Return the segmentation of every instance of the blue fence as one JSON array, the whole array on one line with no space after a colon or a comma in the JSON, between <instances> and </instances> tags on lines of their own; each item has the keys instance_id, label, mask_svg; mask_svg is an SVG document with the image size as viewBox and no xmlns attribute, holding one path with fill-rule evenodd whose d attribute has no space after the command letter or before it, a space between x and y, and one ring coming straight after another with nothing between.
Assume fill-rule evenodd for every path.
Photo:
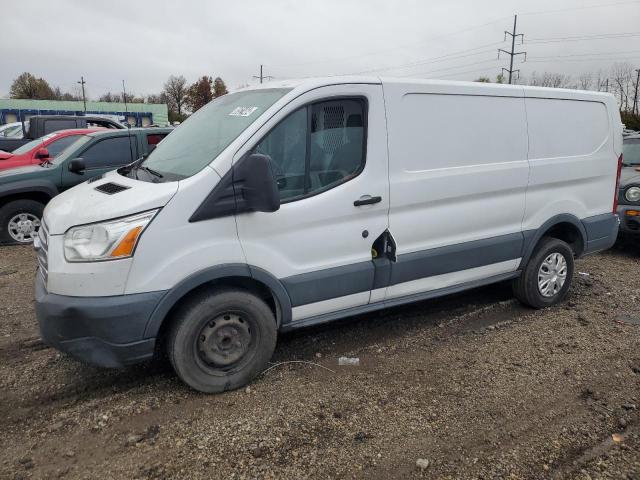
<instances>
[{"instance_id":1,"label":"blue fence","mask_svg":"<svg viewBox=\"0 0 640 480\"><path fill-rule=\"evenodd\" d=\"M56 110L19 109L18 109L0 109L0 124L4 124L19 121L28 120L29 117L36 115L85 115L84 111ZM116 112L110 111L87 111L86 115L99 114L116 116L126 121L133 126L141 127L153 124L153 114L150 112L128 112L120 111Z\"/></svg>"}]
</instances>

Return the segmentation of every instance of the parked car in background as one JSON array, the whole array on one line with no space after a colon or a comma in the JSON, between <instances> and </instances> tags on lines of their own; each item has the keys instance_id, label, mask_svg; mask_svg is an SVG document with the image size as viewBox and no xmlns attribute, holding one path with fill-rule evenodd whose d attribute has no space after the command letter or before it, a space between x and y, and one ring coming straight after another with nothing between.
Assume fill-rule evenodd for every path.
<instances>
[{"instance_id":1,"label":"parked car in background","mask_svg":"<svg viewBox=\"0 0 640 480\"><path fill-rule=\"evenodd\" d=\"M42 213L47 202L56 195L78 184L103 174L108 171L133 162L137 159L147 155L172 129L155 129L105 130L82 134L57 157L39 164L0 171L0 243L30 243L36 235L41 224Z\"/></svg>"},{"instance_id":2,"label":"parked car in background","mask_svg":"<svg viewBox=\"0 0 640 480\"><path fill-rule=\"evenodd\" d=\"M0 151L0 170L41 163L48 160L52 160L81 136L102 129L73 129L69 130L63 130L46 135L30 142L20 147L12 152L6 152Z\"/></svg>"},{"instance_id":3,"label":"parked car in background","mask_svg":"<svg viewBox=\"0 0 640 480\"><path fill-rule=\"evenodd\" d=\"M572 282L575 258L611 247L617 238L618 221L614 208L622 149L622 126L616 100L611 94L476 83L336 77L283 82L223 95L198 111L164 140L147 159L131 167L119 169L54 198L44 211L43 227L34 243L40 266L36 279L36 311L43 341L88 362L113 368L151 358L159 345L164 348L179 378L202 392L219 392L240 387L264 370L274 350L278 332L315 325L348 316L452 293L495 282L513 280L516 298L535 309L553 306L565 298ZM456 125L463 111L468 134L462 142Z\"/></svg>"},{"instance_id":4,"label":"parked car in background","mask_svg":"<svg viewBox=\"0 0 640 480\"><path fill-rule=\"evenodd\" d=\"M23 135L22 124L21 122L12 122L4 125L0 125L0 138L22 138ZM24 123L28 126L28 121Z\"/></svg>"},{"instance_id":5,"label":"parked car in background","mask_svg":"<svg viewBox=\"0 0 640 480\"><path fill-rule=\"evenodd\" d=\"M618 214L621 222L620 231L620 236L625 237L640 237L640 134L635 134L624 138L623 145L623 164L621 172L620 184L618 200Z\"/></svg>"},{"instance_id":6,"label":"parked car in background","mask_svg":"<svg viewBox=\"0 0 640 480\"><path fill-rule=\"evenodd\" d=\"M7 138L0 137L0 150L10 152L31 141L53 132L68 129L104 128L119 129L127 128L118 122L100 117L84 116L58 115L38 115L29 118L28 125L25 121L24 131L27 133L22 137L18 138L11 137Z\"/></svg>"}]
</instances>

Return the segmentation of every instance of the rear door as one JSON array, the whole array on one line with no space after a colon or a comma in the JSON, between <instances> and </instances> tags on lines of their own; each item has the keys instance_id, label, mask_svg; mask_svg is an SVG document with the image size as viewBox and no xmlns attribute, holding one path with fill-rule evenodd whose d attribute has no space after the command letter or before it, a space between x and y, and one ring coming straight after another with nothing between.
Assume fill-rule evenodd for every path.
<instances>
[{"instance_id":1,"label":"rear door","mask_svg":"<svg viewBox=\"0 0 640 480\"><path fill-rule=\"evenodd\" d=\"M237 216L238 233L248 264L265 270L280 279L290 296L295 321L369 303L374 277L371 248L375 239L387 229L389 200L386 131L381 85L338 85L319 88L301 95L267 123L253 138L247 148L239 152L235 161L248 151L269 155L275 164L282 205L278 211L271 213L250 213Z\"/></svg>"}]
</instances>

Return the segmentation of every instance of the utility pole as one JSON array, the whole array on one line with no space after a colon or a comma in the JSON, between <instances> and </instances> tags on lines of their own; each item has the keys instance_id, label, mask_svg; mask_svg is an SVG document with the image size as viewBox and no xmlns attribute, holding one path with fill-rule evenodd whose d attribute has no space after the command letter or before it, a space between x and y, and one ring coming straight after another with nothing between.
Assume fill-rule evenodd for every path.
<instances>
[{"instance_id":1,"label":"utility pole","mask_svg":"<svg viewBox=\"0 0 640 480\"><path fill-rule=\"evenodd\" d=\"M638 95L640 79L640 69L636 69L635 71L637 74L637 78L635 86L635 90L633 107L633 111L636 115L640 112L638 108Z\"/></svg>"},{"instance_id":2,"label":"utility pole","mask_svg":"<svg viewBox=\"0 0 640 480\"><path fill-rule=\"evenodd\" d=\"M504 37L506 41L507 35L511 36L512 41L511 50L512 51L508 51L501 49L498 50L498 58L500 58L500 53L504 53L510 56L510 65L509 69L502 67L502 72L508 72L508 83L512 84L513 73L520 73L520 69L516 70L513 69L514 61L515 56L524 55L525 60L526 62L526 52L515 52L515 42L517 37L521 37L522 42L524 42L524 34L517 34L517 15L515 15L514 18L513 32L506 31L504 32L505 36Z\"/></svg>"},{"instance_id":3,"label":"utility pole","mask_svg":"<svg viewBox=\"0 0 640 480\"><path fill-rule=\"evenodd\" d=\"M264 79L269 80L270 80L274 77L270 76L267 76L263 75L263 66L261 63L260 68L260 75L258 76L253 76L253 78L258 79L259 79L261 84L262 84Z\"/></svg>"},{"instance_id":4,"label":"utility pole","mask_svg":"<svg viewBox=\"0 0 640 480\"><path fill-rule=\"evenodd\" d=\"M79 84L81 84L82 88L82 92L84 109L85 115L87 110L86 108L86 104L85 87L84 87L86 82L84 80L83 76L81 76L81 81L76 82Z\"/></svg>"}]
</instances>

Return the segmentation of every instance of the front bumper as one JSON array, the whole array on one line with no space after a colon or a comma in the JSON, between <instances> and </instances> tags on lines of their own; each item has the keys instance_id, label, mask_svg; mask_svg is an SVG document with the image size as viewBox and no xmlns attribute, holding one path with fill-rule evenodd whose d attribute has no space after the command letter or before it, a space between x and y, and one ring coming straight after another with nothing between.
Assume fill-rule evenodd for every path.
<instances>
[{"instance_id":1,"label":"front bumper","mask_svg":"<svg viewBox=\"0 0 640 480\"><path fill-rule=\"evenodd\" d=\"M640 216L631 216L627 215L627 211L640 211L640 206L620 205L617 211L621 223L619 233L624 236L640 236Z\"/></svg>"},{"instance_id":2,"label":"front bumper","mask_svg":"<svg viewBox=\"0 0 640 480\"><path fill-rule=\"evenodd\" d=\"M42 338L46 343L84 362L104 367L115 368L148 360L153 356L155 347L155 338L144 338L144 331L153 311L166 292L162 291L138 294L101 297L74 297L47 293L42 276L38 272L35 283L35 308Z\"/></svg>"}]
</instances>

